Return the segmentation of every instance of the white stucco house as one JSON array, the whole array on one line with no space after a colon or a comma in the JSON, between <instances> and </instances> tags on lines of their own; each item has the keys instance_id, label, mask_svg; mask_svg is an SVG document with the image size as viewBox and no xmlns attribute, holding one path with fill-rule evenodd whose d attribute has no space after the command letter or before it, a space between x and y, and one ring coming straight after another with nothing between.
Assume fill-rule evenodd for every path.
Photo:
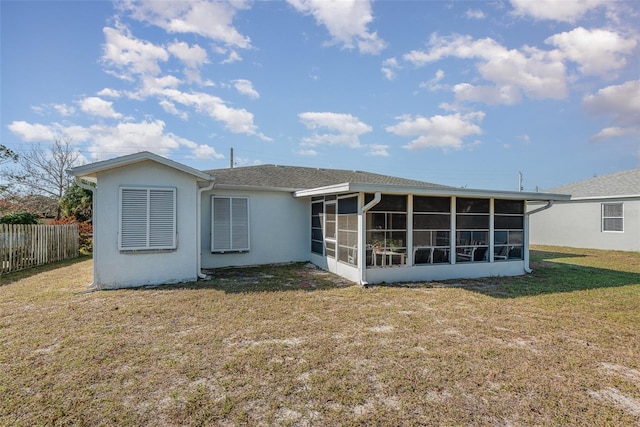
<instances>
[{"instance_id":1,"label":"white stucco house","mask_svg":"<svg viewBox=\"0 0 640 427\"><path fill-rule=\"evenodd\" d=\"M532 244L609 250L640 251L640 168L595 177L548 190L553 193L571 194L571 200L556 200L552 207L531 217L531 236L530 240ZM537 204L533 203L530 208L535 208Z\"/></svg>"},{"instance_id":2,"label":"white stucco house","mask_svg":"<svg viewBox=\"0 0 640 427\"><path fill-rule=\"evenodd\" d=\"M192 281L206 277L202 271L224 267L307 261L359 284L369 284L496 276L519 275L529 272L529 218L534 213L526 208L529 202L542 202L542 210L553 201L567 201L569 195L464 189L359 171L267 165L200 171L149 152L141 152L74 168L70 172L82 186L82 180L96 183L94 190L94 288L103 289Z\"/></svg>"}]
</instances>

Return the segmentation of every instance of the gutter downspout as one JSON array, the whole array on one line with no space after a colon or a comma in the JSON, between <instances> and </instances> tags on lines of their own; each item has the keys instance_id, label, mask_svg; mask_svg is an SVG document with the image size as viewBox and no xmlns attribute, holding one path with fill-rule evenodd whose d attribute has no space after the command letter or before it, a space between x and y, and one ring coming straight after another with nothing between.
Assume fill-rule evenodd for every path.
<instances>
[{"instance_id":1,"label":"gutter downspout","mask_svg":"<svg viewBox=\"0 0 640 427\"><path fill-rule=\"evenodd\" d=\"M201 219L201 201L203 192L208 191L212 189L214 185L214 181L212 181L205 187L200 188L197 190L196 211L196 242L197 264L197 277L201 279L207 279L207 275L203 273L201 268L202 262L201 239L202 238L201 233L202 222Z\"/></svg>"},{"instance_id":2,"label":"gutter downspout","mask_svg":"<svg viewBox=\"0 0 640 427\"><path fill-rule=\"evenodd\" d=\"M359 235L361 236L358 254L358 267L360 271L360 285L367 288L368 284L366 278L366 243L365 220L365 213L381 201L381 192L374 192L374 199L362 207L359 216L358 227Z\"/></svg>"},{"instance_id":3,"label":"gutter downspout","mask_svg":"<svg viewBox=\"0 0 640 427\"><path fill-rule=\"evenodd\" d=\"M96 210L96 192L97 188L93 186L86 184L82 181L80 177L76 176L75 175L74 180L77 185L82 188L88 190L92 192L92 226L94 230L93 235L93 247L92 251L93 265L93 282L87 285L87 290L90 291L97 290L97 286L95 282L96 278L97 270L96 261L95 263L97 247L96 242L95 223L94 218Z\"/></svg>"},{"instance_id":4,"label":"gutter downspout","mask_svg":"<svg viewBox=\"0 0 640 427\"><path fill-rule=\"evenodd\" d=\"M524 241L525 239L524 245L525 249L524 256L524 261L525 267L524 265L525 272L529 274L533 272L529 265L529 219L530 215L546 210L552 207L554 203L553 200L549 200L546 205L528 212L526 212L525 217L525 232Z\"/></svg>"}]
</instances>

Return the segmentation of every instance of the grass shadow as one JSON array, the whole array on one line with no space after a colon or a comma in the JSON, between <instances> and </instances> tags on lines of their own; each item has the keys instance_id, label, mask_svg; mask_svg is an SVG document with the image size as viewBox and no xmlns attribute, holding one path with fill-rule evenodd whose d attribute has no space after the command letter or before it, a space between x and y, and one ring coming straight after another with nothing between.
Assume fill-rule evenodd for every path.
<instances>
[{"instance_id":1,"label":"grass shadow","mask_svg":"<svg viewBox=\"0 0 640 427\"><path fill-rule=\"evenodd\" d=\"M409 288L441 288L445 287L460 288L497 298L513 298L587 290L640 284L640 274L637 267L640 254L625 252L612 252L563 248L552 249L546 248L531 251L531 267L534 273L512 277L493 277L473 279L461 279L433 282L402 283L385 285Z\"/></svg>"},{"instance_id":2,"label":"grass shadow","mask_svg":"<svg viewBox=\"0 0 640 427\"><path fill-rule=\"evenodd\" d=\"M542 250L531 250L530 255L531 261L537 261L550 260L564 258L583 258L588 255L575 253L565 252L561 252Z\"/></svg>"},{"instance_id":3,"label":"grass shadow","mask_svg":"<svg viewBox=\"0 0 640 427\"><path fill-rule=\"evenodd\" d=\"M146 290L150 289L159 290L193 289L193 290L210 289L219 290L229 294L251 293L255 292L314 291L342 287L353 286L354 283L333 274L320 269L307 263L292 263L290 264L279 264L247 267L227 268L221 268L209 271L210 279L193 282L133 288L139 290Z\"/></svg>"},{"instance_id":4,"label":"grass shadow","mask_svg":"<svg viewBox=\"0 0 640 427\"><path fill-rule=\"evenodd\" d=\"M467 280L462 282L461 286L471 291L497 298L513 298L580 291L640 284L640 274L628 272L583 266L565 265L549 266L550 262L545 261L543 265L535 265L540 263L532 263L534 272L525 276L511 277L497 277L485 279Z\"/></svg>"},{"instance_id":5,"label":"grass shadow","mask_svg":"<svg viewBox=\"0 0 640 427\"><path fill-rule=\"evenodd\" d=\"M47 264L33 267L13 272L0 275L0 286L5 286L24 279L43 273L72 265L91 259L92 255L80 255L79 257Z\"/></svg>"}]
</instances>

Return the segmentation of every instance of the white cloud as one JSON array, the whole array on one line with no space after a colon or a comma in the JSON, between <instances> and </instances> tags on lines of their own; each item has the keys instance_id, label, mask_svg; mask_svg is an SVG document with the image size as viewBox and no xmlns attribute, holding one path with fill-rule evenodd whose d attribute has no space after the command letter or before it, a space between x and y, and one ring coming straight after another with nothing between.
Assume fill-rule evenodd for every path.
<instances>
[{"instance_id":1,"label":"white cloud","mask_svg":"<svg viewBox=\"0 0 640 427\"><path fill-rule=\"evenodd\" d=\"M316 150L310 149L305 149L297 151L299 152L297 153L302 156L312 157L317 155L318 154Z\"/></svg>"},{"instance_id":2,"label":"white cloud","mask_svg":"<svg viewBox=\"0 0 640 427\"><path fill-rule=\"evenodd\" d=\"M93 160L100 160L141 151L152 150L161 155L168 155L173 151L186 148L192 152L192 158L224 158L211 147L204 145L200 145L190 140L178 136L165 130L165 123L161 120L147 120L138 122L119 123L114 126L98 124L86 127L77 125L64 125L57 123L46 125L21 121L9 124L9 130L25 142L51 142L59 135L64 135L69 137L73 143L88 143L87 150Z\"/></svg>"},{"instance_id":3,"label":"white cloud","mask_svg":"<svg viewBox=\"0 0 640 427\"><path fill-rule=\"evenodd\" d=\"M255 99L260 97L260 95L253 87L251 81L244 79L238 79L233 81L234 86L239 93Z\"/></svg>"},{"instance_id":4,"label":"white cloud","mask_svg":"<svg viewBox=\"0 0 640 427\"><path fill-rule=\"evenodd\" d=\"M22 140L28 142L53 141L56 136L56 132L51 127L40 124L32 124L25 121L14 121L8 125L8 128L11 132Z\"/></svg>"},{"instance_id":5,"label":"white cloud","mask_svg":"<svg viewBox=\"0 0 640 427\"><path fill-rule=\"evenodd\" d=\"M603 115L612 117L612 125L600 131L597 135L593 136L591 140L595 142L600 141L614 137L630 134L640 134L640 98L640 80L633 80L620 85L615 85L600 89L596 94L584 96L583 103L586 110L591 113L597 115Z\"/></svg>"},{"instance_id":6,"label":"white cloud","mask_svg":"<svg viewBox=\"0 0 640 427\"><path fill-rule=\"evenodd\" d=\"M120 71L116 76L122 79L132 80L132 74L153 75L158 75L161 70L158 62L168 60L169 54L163 47L154 45L153 43L135 38L130 34L129 30L118 24L117 28L105 27L103 30L105 37L105 43L103 47L102 61L108 65L114 67Z\"/></svg>"},{"instance_id":7,"label":"white cloud","mask_svg":"<svg viewBox=\"0 0 640 427\"><path fill-rule=\"evenodd\" d=\"M435 74L433 78L428 81L420 83L418 87L423 88L433 91L438 90L443 88L443 84L438 83L443 79L445 75L444 71L442 69L438 69Z\"/></svg>"},{"instance_id":8,"label":"white cloud","mask_svg":"<svg viewBox=\"0 0 640 427\"><path fill-rule=\"evenodd\" d=\"M480 20L486 18L486 16L482 10L476 9L469 9L465 12L465 16L469 19L473 19Z\"/></svg>"},{"instance_id":9,"label":"white cloud","mask_svg":"<svg viewBox=\"0 0 640 427\"><path fill-rule=\"evenodd\" d=\"M612 71L622 69L626 64L625 55L631 55L637 43L634 39L626 39L617 33L603 29L588 30L582 27L578 27L569 32L557 34L546 39L545 43L558 47L564 57L579 64L580 71L584 74L593 75L606 75Z\"/></svg>"},{"instance_id":10,"label":"white cloud","mask_svg":"<svg viewBox=\"0 0 640 427\"><path fill-rule=\"evenodd\" d=\"M58 114L64 117L71 116L76 113L75 107L67 105L63 103L59 104L51 103L53 104L45 104L37 106L31 106L31 110L40 115L46 115L50 110L54 110Z\"/></svg>"},{"instance_id":11,"label":"white cloud","mask_svg":"<svg viewBox=\"0 0 640 427\"><path fill-rule=\"evenodd\" d=\"M396 70L401 68L396 58L392 57L385 60L382 64L381 71L385 77L385 78L389 80L393 80L396 76Z\"/></svg>"},{"instance_id":12,"label":"white cloud","mask_svg":"<svg viewBox=\"0 0 640 427\"><path fill-rule=\"evenodd\" d=\"M211 146L202 144L192 149L193 156L187 156L190 158L202 160L215 159L223 159L224 155L217 153L215 149Z\"/></svg>"},{"instance_id":13,"label":"white cloud","mask_svg":"<svg viewBox=\"0 0 640 427\"><path fill-rule=\"evenodd\" d=\"M67 104L53 104L52 107L62 116L69 116L74 115L76 111L75 107L66 105Z\"/></svg>"},{"instance_id":14,"label":"white cloud","mask_svg":"<svg viewBox=\"0 0 640 427\"><path fill-rule=\"evenodd\" d=\"M189 116L187 112L178 110L175 105L175 104L165 99L163 99L159 101L159 105L163 108L164 111L168 113L176 116L182 119L183 120L187 120Z\"/></svg>"},{"instance_id":15,"label":"white cloud","mask_svg":"<svg viewBox=\"0 0 640 427\"><path fill-rule=\"evenodd\" d=\"M154 95L162 97L176 103L195 108L199 112L208 115L214 119L224 123L226 128L233 133L240 133L254 135L265 141L271 141L272 139L258 132L257 127L253 121L254 115L245 109L239 109L228 107L221 98L208 94L200 92L184 92L171 88L166 88L155 91Z\"/></svg>"},{"instance_id":16,"label":"white cloud","mask_svg":"<svg viewBox=\"0 0 640 427\"><path fill-rule=\"evenodd\" d=\"M315 0L287 0L298 12L313 16L318 24L326 27L332 38L332 43L340 43L346 48L351 49L357 47L362 54L379 54L386 46L386 42L378 37L377 32L369 32L368 25L374 20L370 0L349 0L337 1Z\"/></svg>"},{"instance_id":17,"label":"white cloud","mask_svg":"<svg viewBox=\"0 0 640 427\"><path fill-rule=\"evenodd\" d=\"M230 63L242 61L242 57L234 50L231 50L227 59L224 60L220 63L225 64L230 64Z\"/></svg>"},{"instance_id":18,"label":"white cloud","mask_svg":"<svg viewBox=\"0 0 640 427\"><path fill-rule=\"evenodd\" d=\"M134 19L155 25L171 33L194 33L224 44L241 48L251 48L250 38L239 33L233 25L233 20L237 11L246 8L245 1L208 1L204 0L194 1L156 1L152 0L142 1L131 0L119 5L125 10L129 11Z\"/></svg>"},{"instance_id":19,"label":"white cloud","mask_svg":"<svg viewBox=\"0 0 640 427\"><path fill-rule=\"evenodd\" d=\"M119 98L121 93L117 90L110 88L105 88L96 93L98 96L114 98Z\"/></svg>"},{"instance_id":20,"label":"white cloud","mask_svg":"<svg viewBox=\"0 0 640 427\"><path fill-rule=\"evenodd\" d=\"M599 142L626 135L631 135L639 133L638 129L631 128L613 127L606 127L596 134L591 137L590 140L592 142Z\"/></svg>"},{"instance_id":21,"label":"white cloud","mask_svg":"<svg viewBox=\"0 0 640 427\"><path fill-rule=\"evenodd\" d=\"M118 119L122 117L122 114L116 112L113 108L113 103L109 101L104 100L98 97L88 97L79 101L80 107L81 110L86 113L95 116L106 118Z\"/></svg>"},{"instance_id":22,"label":"white cloud","mask_svg":"<svg viewBox=\"0 0 640 427\"><path fill-rule=\"evenodd\" d=\"M410 150L415 150L427 148L456 149L460 149L464 147L463 139L471 135L478 135L482 133L482 129L476 124L483 120L485 113L478 111L465 114L436 115L430 118L424 117L418 115L414 117L407 114L396 118L400 121L396 125L385 127L386 131L399 136L417 137L403 147ZM473 145L478 142L470 144Z\"/></svg>"},{"instance_id":23,"label":"white cloud","mask_svg":"<svg viewBox=\"0 0 640 427\"><path fill-rule=\"evenodd\" d=\"M429 49L425 51L415 50L403 55L403 59L418 67L449 57L480 60L476 66L481 77L494 85L478 86L463 82L453 88L459 100L511 104L519 101L522 93L530 98L539 99L549 98L558 99L564 98L567 92L565 70L561 54L556 50L546 52L534 47L524 46L519 50L506 48L490 38L474 39L470 36L456 35L444 37L433 34L429 41Z\"/></svg>"},{"instance_id":24,"label":"white cloud","mask_svg":"<svg viewBox=\"0 0 640 427\"><path fill-rule=\"evenodd\" d=\"M589 10L611 3L616 3L608 0L534 0L510 0L514 10L514 14L521 16L530 16L536 19L544 19L568 22L574 22L583 17Z\"/></svg>"},{"instance_id":25,"label":"white cloud","mask_svg":"<svg viewBox=\"0 0 640 427\"><path fill-rule=\"evenodd\" d=\"M325 129L333 133L314 133L314 135L302 139L302 145L306 146L329 145L343 145L354 148L360 147L359 136L372 131L372 127L362 122L356 117L350 114L346 114L327 112L305 112L297 115L301 121L308 129L312 130Z\"/></svg>"},{"instance_id":26,"label":"white cloud","mask_svg":"<svg viewBox=\"0 0 640 427\"><path fill-rule=\"evenodd\" d=\"M369 151L366 155L375 156L388 157L389 155L388 149L389 147L388 145L376 144L368 145Z\"/></svg>"},{"instance_id":27,"label":"white cloud","mask_svg":"<svg viewBox=\"0 0 640 427\"><path fill-rule=\"evenodd\" d=\"M197 144L189 140L170 133L165 132L165 123L160 120L126 123L119 123L115 126L95 125L89 128L92 134L88 150L92 158L97 160L147 150L152 150L161 155L167 155L172 151L184 146L188 148L196 148Z\"/></svg>"},{"instance_id":28,"label":"white cloud","mask_svg":"<svg viewBox=\"0 0 640 427\"><path fill-rule=\"evenodd\" d=\"M176 41L168 46L167 49L170 53L185 63L186 66L190 68L197 68L208 62L207 54L206 50L197 45L189 46L189 44L185 42L178 42Z\"/></svg>"}]
</instances>

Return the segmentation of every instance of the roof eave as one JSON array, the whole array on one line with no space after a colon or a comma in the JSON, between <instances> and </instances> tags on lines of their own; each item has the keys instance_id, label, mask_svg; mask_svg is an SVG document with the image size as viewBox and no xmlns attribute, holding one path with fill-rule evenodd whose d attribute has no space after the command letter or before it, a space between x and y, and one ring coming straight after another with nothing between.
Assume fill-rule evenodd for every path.
<instances>
[{"instance_id":1,"label":"roof eave","mask_svg":"<svg viewBox=\"0 0 640 427\"><path fill-rule=\"evenodd\" d=\"M546 193L540 193L494 190L473 189L459 188L444 188L413 185L376 184L360 183L343 183L335 185L295 191L294 197L305 197L326 195L339 193L356 192L379 192L389 194L409 194L433 196L485 197L497 197L509 199L550 201L570 200L570 195Z\"/></svg>"},{"instance_id":2,"label":"roof eave","mask_svg":"<svg viewBox=\"0 0 640 427\"><path fill-rule=\"evenodd\" d=\"M180 171L193 176L199 180L210 181L214 180L213 176L185 165L155 154L150 152L144 151L107 160L76 167L67 170L67 174L89 180L95 180L98 174L105 171L116 168L130 165L146 161L152 161Z\"/></svg>"},{"instance_id":3,"label":"roof eave","mask_svg":"<svg viewBox=\"0 0 640 427\"><path fill-rule=\"evenodd\" d=\"M253 191L283 192L290 193L294 193L298 191L303 191L298 188L290 188L271 186L259 186L249 185L227 184L221 184L217 183L214 187L213 191L218 190Z\"/></svg>"}]
</instances>

